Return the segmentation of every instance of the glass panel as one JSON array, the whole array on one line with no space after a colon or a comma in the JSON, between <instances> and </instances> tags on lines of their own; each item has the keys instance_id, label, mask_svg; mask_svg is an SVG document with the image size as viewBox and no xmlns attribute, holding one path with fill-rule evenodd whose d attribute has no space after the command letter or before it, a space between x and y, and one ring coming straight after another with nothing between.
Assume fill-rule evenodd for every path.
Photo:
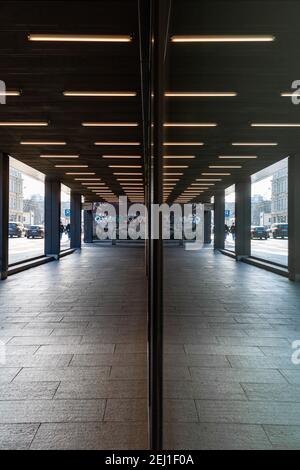
<instances>
[{"instance_id":1,"label":"glass panel","mask_svg":"<svg viewBox=\"0 0 300 470\"><path fill-rule=\"evenodd\" d=\"M71 237L70 228L70 217L71 213L70 204L70 188L66 187L65 185L61 185L61 224L60 228L61 244L61 251L65 250L70 248L70 235Z\"/></svg>"},{"instance_id":2,"label":"glass panel","mask_svg":"<svg viewBox=\"0 0 300 470\"><path fill-rule=\"evenodd\" d=\"M235 185L232 185L225 190L225 225L224 229L225 243L225 249L235 252L235 239L236 235L235 226Z\"/></svg>"},{"instance_id":3,"label":"glass panel","mask_svg":"<svg viewBox=\"0 0 300 470\"><path fill-rule=\"evenodd\" d=\"M268 167L252 176L251 221L251 252L252 256L274 262L282 265L287 266L288 262L288 159L286 158L275 164Z\"/></svg>"},{"instance_id":4,"label":"glass panel","mask_svg":"<svg viewBox=\"0 0 300 470\"><path fill-rule=\"evenodd\" d=\"M44 202L45 192L44 175L30 167L11 157L10 156L9 195L9 264L13 264L44 255Z\"/></svg>"}]
</instances>

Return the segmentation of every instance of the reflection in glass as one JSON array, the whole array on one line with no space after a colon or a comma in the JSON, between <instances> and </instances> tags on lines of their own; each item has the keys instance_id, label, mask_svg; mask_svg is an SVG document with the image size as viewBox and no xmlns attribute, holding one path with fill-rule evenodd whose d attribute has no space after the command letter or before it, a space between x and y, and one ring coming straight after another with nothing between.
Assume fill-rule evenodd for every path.
<instances>
[{"instance_id":1,"label":"reflection in glass","mask_svg":"<svg viewBox=\"0 0 300 470\"><path fill-rule=\"evenodd\" d=\"M235 220L235 184L225 189L225 220L224 229L225 245L225 249L232 251L235 251L235 241L236 237Z\"/></svg>"},{"instance_id":2,"label":"reflection in glass","mask_svg":"<svg viewBox=\"0 0 300 470\"><path fill-rule=\"evenodd\" d=\"M71 230L70 219L71 214L70 199L70 188L64 185L61 185L61 212L60 229L61 251L71 248L70 247Z\"/></svg>"}]
</instances>

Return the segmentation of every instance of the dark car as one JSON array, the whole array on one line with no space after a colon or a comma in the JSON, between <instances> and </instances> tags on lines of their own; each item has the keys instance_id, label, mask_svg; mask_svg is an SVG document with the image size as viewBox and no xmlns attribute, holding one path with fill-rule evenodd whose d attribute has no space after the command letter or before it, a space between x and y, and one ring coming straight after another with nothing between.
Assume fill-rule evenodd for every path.
<instances>
[{"instance_id":1,"label":"dark car","mask_svg":"<svg viewBox=\"0 0 300 470\"><path fill-rule=\"evenodd\" d=\"M268 233L267 229L263 226L252 226L251 229L251 238L254 239L268 239L269 236Z\"/></svg>"},{"instance_id":2,"label":"dark car","mask_svg":"<svg viewBox=\"0 0 300 470\"><path fill-rule=\"evenodd\" d=\"M27 230L27 238L44 238L44 227L40 225L31 225Z\"/></svg>"},{"instance_id":3,"label":"dark car","mask_svg":"<svg viewBox=\"0 0 300 470\"><path fill-rule=\"evenodd\" d=\"M26 231L24 227L23 224L16 222L10 222L8 226L9 236L11 238L16 237L20 238L26 235Z\"/></svg>"},{"instance_id":4,"label":"dark car","mask_svg":"<svg viewBox=\"0 0 300 470\"><path fill-rule=\"evenodd\" d=\"M279 238L288 238L288 224L286 223L276 223L271 226L271 230L272 236L274 239Z\"/></svg>"}]
</instances>

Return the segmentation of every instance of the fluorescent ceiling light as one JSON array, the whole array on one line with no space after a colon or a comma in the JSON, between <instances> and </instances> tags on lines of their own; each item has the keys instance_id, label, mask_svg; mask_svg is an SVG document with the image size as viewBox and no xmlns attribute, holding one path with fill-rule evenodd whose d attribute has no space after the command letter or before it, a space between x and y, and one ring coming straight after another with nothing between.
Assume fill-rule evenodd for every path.
<instances>
[{"instance_id":1,"label":"fluorescent ceiling light","mask_svg":"<svg viewBox=\"0 0 300 470\"><path fill-rule=\"evenodd\" d=\"M79 157L79 155L40 155L40 158L51 159L78 159Z\"/></svg>"},{"instance_id":2,"label":"fluorescent ceiling light","mask_svg":"<svg viewBox=\"0 0 300 470\"><path fill-rule=\"evenodd\" d=\"M278 144L278 143L260 142L236 142L231 144L233 145L231 146L277 146Z\"/></svg>"},{"instance_id":3,"label":"fluorescent ceiling light","mask_svg":"<svg viewBox=\"0 0 300 470\"><path fill-rule=\"evenodd\" d=\"M0 96L20 96L21 94L21 92L19 91L0 91Z\"/></svg>"},{"instance_id":4,"label":"fluorescent ceiling light","mask_svg":"<svg viewBox=\"0 0 300 470\"><path fill-rule=\"evenodd\" d=\"M127 42L132 42L132 37L128 35L94 35L62 34L32 34L32 33L27 36L30 41L48 41L71 42Z\"/></svg>"},{"instance_id":5,"label":"fluorescent ceiling light","mask_svg":"<svg viewBox=\"0 0 300 470\"><path fill-rule=\"evenodd\" d=\"M103 182L99 182L101 183L81 183L83 186L88 185L86 186L94 185L98 186L101 185L105 185L105 183Z\"/></svg>"},{"instance_id":6,"label":"fluorescent ceiling light","mask_svg":"<svg viewBox=\"0 0 300 470\"><path fill-rule=\"evenodd\" d=\"M1 123L0 121L0 126L9 127L47 127L49 123L45 121L30 121L26 122L22 121L14 121L16 122L8 121L2 121Z\"/></svg>"},{"instance_id":7,"label":"fluorescent ceiling light","mask_svg":"<svg viewBox=\"0 0 300 470\"><path fill-rule=\"evenodd\" d=\"M111 92L91 91L65 91L64 90L63 95L69 97L133 97L137 96L137 92Z\"/></svg>"},{"instance_id":8,"label":"fluorescent ceiling light","mask_svg":"<svg viewBox=\"0 0 300 470\"><path fill-rule=\"evenodd\" d=\"M88 165L55 165L56 168L88 168Z\"/></svg>"},{"instance_id":9,"label":"fluorescent ceiling light","mask_svg":"<svg viewBox=\"0 0 300 470\"><path fill-rule=\"evenodd\" d=\"M237 96L237 92L166 92L165 95L167 97L233 97Z\"/></svg>"},{"instance_id":10,"label":"fluorescent ceiling light","mask_svg":"<svg viewBox=\"0 0 300 470\"><path fill-rule=\"evenodd\" d=\"M196 179L196 181L205 181L209 182L212 181L219 182L223 180L219 178L198 178L200 179Z\"/></svg>"},{"instance_id":11,"label":"fluorescent ceiling light","mask_svg":"<svg viewBox=\"0 0 300 470\"><path fill-rule=\"evenodd\" d=\"M190 185L199 187L204 186L215 186L215 183L193 183Z\"/></svg>"},{"instance_id":12,"label":"fluorescent ceiling light","mask_svg":"<svg viewBox=\"0 0 300 470\"><path fill-rule=\"evenodd\" d=\"M133 173L125 172L127 173L121 172L114 172L113 174L117 176L141 176L144 174L141 172L131 172Z\"/></svg>"},{"instance_id":13,"label":"fluorescent ceiling light","mask_svg":"<svg viewBox=\"0 0 300 470\"><path fill-rule=\"evenodd\" d=\"M79 175L83 175L82 176L86 175L87 176L92 175L90 176L97 174L94 172L67 172L66 175L72 175L70 176L77 175L75 176Z\"/></svg>"},{"instance_id":14,"label":"fluorescent ceiling light","mask_svg":"<svg viewBox=\"0 0 300 470\"><path fill-rule=\"evenodd\" d=\"M202 142L164 142L163 145L166 146L202 146L205 144Z\"/></svg>"},{"instance_id":15,"label":"fluorescent ceiling light","mask_svg":"<svg viewBox=\"0 0 300 470\"><path fill-rule=\"evenodd\" d=\"M202 173L203 176L229 176L232 174L230 173Z\"/></svg>"},{"instance_id":16,"label":"fluorescent ceiling light","mask_svg":"<svg viewBox=\"0 0 300 470\"><path fill-rule=\"evenodd\" d=\"M102 158L109 159L141 159L141 156L130 156L124 155L120 156L114 155L103 155Z\"/></svg>"},{"instance_id":17,"label":"fluorescent ceiling light","mask_svg":"<svg viewBox=\"0 0 300 470\"><path fill-rule=\"evenodd\" d=\"M240 165L209 165L209 168L214 169L239 169L243 167Z\"/></svg>"},{"instance_id":18,"label":"fluorescent ceiling light","mask_svg":"<svg viewBox=\"0 0 300 470\"><path fill-rule=\"evenodd\" d=\"M102 179L100 178L76 178L73 180L78 181L99 181Z\"/></svg>"},{"instance_id":19,"label":"fluorescent ceiling light","mask_svg":"<svg viewBox=\"0 0 300 470\"><path fill-rule=\"evenodd\" d=\"M204 123L166 123L165 122L164 127L215 127L218 125L215 123L208 123L202 122Z\"/></svg>"},{"instance_id":20,"label":"fluorescent ceiling light","mask_svg":"<svg viewBox=\"0 0 300 470\"><path fill-rule=\"evenodd\" d=\"M65 142L58 142L52 141L54 142L42 141L21 141L20 144L23 145L36 145L59 146L64 146L68 144Z\"/></svg>"},{"instance_id":21,"label":"fluorescent ceiling light","mask_svg":"<svg viewBox=\"0 0 300 470\"><path fill-rule=\"evenodd\" d=\"M142 165L109 165L109 168L126 168L131 169L129 168L135 169L142 168Z\"/></svg>"},{"instance_id":22,"label":"fluorescent ceiling light","mask_svg":"<svg viewBox=\"0 0 300 470\"><path fill-rule=\"evenodd\" d=\"M164 178L164 181L175 181L176 182L181 180L178 178Z\"/></svg>"},{"instance_id":23,"label":"fluorescent ceiling light","mask_svg":"<svg viewBox=\"0 0 300 470\"><path fill-rule=\"evenodd\" d=\"M253 123L252 122L251 127L300 127L300 123Z\"/></svg>"},{"instance_id":24,"label":"fluorescent ceiling light","mask_svg":"<svg viewBox=\"0 0 300 470\"><path fill-rule=\"evenodd\" d=\"M212 42L271 42L275 40L275 36L271 35L175 35L171 37L171 42L182 43L194 43L205 42L203 43Z\"/></svg>"},{"instance_id":25,"label":"fluorescent ceiling light","mask_svg":"<svg viewBox=\"0 0 300 470\"><path fill-rule=\"evenodd\" d=\"M84 127L138 127L139 124L138 123L130 122L132 123L118 122L83 122L82 125Z\"/></svg>"},{"instance_id":26,"label":"fluorescent ceiling light","mask_svg":"<svg viewBox=\"0 0 300 470\"><path fill-rule=\"evenodd\" d=\"M99 146L139 146L142 144L139 142L95 142L94 145Z\"/></svg>"},{"instance_id":27,"label":"fluorescent ceiling light","mask_svg":"<svg viewBox=\"0 0 300 470\"><path fill-rule=\"evenodd\" d=\"M143 178L117 178L117 181L129 182L134 181L143 181Z\"/></svg>"},{"instance_id":28,"label":"fluorescent ceiling light","mask_svg":"<svg viewBox=\"0 0 300 470\"><path fill-rule=\"evenodd\" d=\"M167 159L193 159L196 157L194 156L165 156L162 158Z\"/></svg>"},{"instance_id":29,"label":"fluorescent ceiling light","mask_svg":"<svg viewBox=\"0 0 300 470\"><path fill-rule=\"evenodd\" d=\"M222 159L256 159L259 157L255 156L220 156L217 158Z\"/></svg>"},{"instance_id":30,"label":"fluorescent ceiling light","mask_svg":"<svg viewBox=\"0 0 300 470\"><path fill-rule=\"evenodd\" d=\"M183 176L184 173L179 172L176 172L172 173L163 173L164 176Z\"/></svg>"},{"instance_id":31,"label":"fluorescent ceiling light","mask_svg":"<svg viewBox=\"0 0 300 470\"><path fill-rule=\"evenodd\" d=\"M175 169L180 168L178 169L183 168L189 168L189 166L187 165L164 165L163 168Z\"/></svg>"}]
</instances>

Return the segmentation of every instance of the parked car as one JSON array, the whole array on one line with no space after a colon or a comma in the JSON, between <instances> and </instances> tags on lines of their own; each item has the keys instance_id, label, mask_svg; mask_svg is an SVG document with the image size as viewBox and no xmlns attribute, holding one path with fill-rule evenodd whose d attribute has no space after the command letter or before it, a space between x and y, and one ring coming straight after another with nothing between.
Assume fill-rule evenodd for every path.
<instances>
[{"instance_id":1,"label":"parked car","mask_svg":"<svg viewBox=\"0 0 300 470\"><path fill-rule=\"evenodd\" d=\"M263 226L252 226L251 229L251 238L253 239L257 238L258 239L268 239L269 237L267 229Z\"/></svg>"},{"instance_id":2,"label":"parked car","mask_svg":"<svg viewBox=\"0 0 300 470\"><path fill-rule=\"evenodd\" d=\"M16 222L10 222L8 226L9 236L11 238L16 237L20 238L25 236L26 232L25 228L24 228L23 224Z\"/></svg>"},{"instance_id":3,"label":"parked car","mask_svg":"<svg viewBox=\"0 0 300 470\"><path fill-rule=\"evenodd\" d=\"M288 224L286 223L275 223L277 224L272 224L271 228L272 236L274 239L279 238L288 238Z\"/></svg>"},{"instance_id":4,"label":"parked car","mask_svg":"<svg viewBox=\"0 0 300 470\"><path fill-rule=\"evenodd\" d=\"M27 230L27 238L33 238L31 239L38 238L44 238L44 227L40 225L31 225Z\"/></svg>"}]
</instances>

